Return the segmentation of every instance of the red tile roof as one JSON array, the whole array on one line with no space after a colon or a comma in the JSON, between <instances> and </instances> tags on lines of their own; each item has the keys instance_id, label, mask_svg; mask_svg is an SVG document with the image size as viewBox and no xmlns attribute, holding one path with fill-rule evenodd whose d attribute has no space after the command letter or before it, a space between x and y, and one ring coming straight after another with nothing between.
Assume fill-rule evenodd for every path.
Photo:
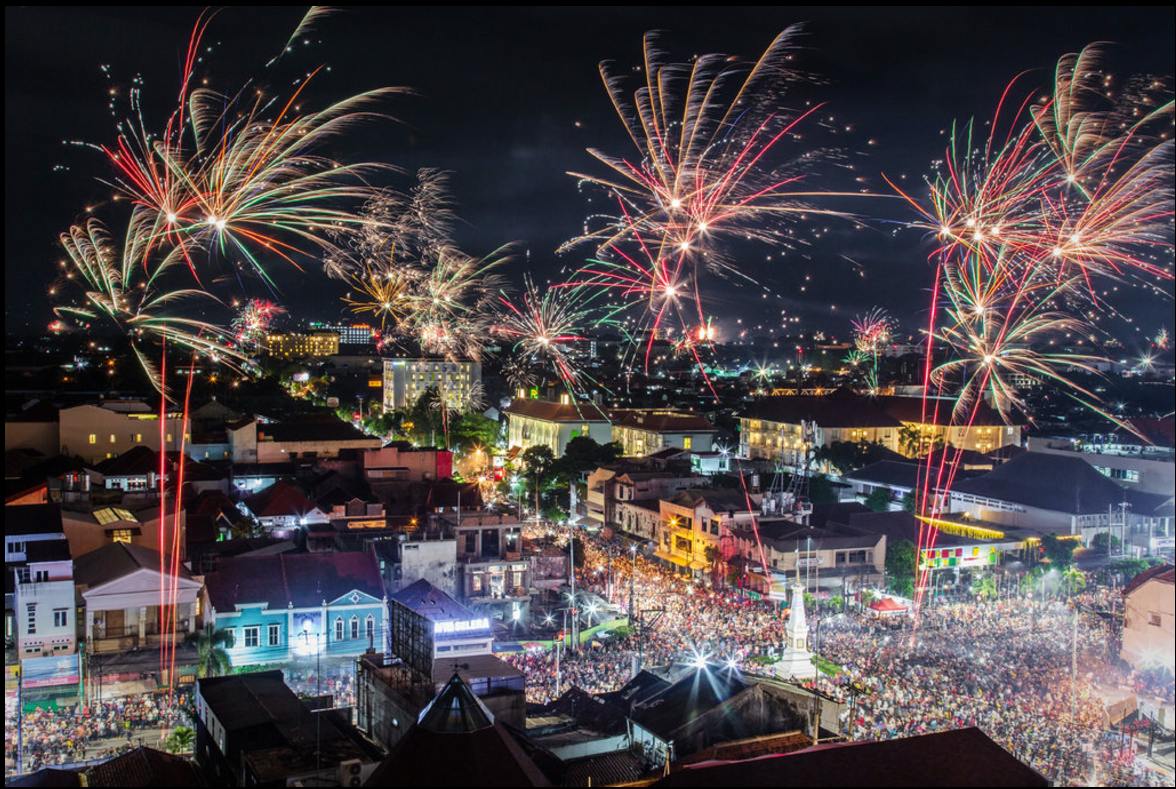
<instances>
[{"instance_id":1,"label":"red tile roof","mask_svg":"<svg viewBox=\"0 0 1176 789\"><path fill-rule=\"evenodd\" d=\"M237 604L267 603L270 609L293 607L300 608L319 606L324 599L329 602L355 590L382 600L384 591L375 556L367 551L323 554L285 554L266 556L243 556L221 559L215 572L206 575L205 582L212 605L220 611L232 611Z\"/></svg>"},{"instance_id":2,"label":"red tile roof","mask_svg":"<svg viewBox=\"0 0 1176 789\"><path fill-rule=\"evenodd\" d=\"M524 398L515 398L504 412L511 415L555 422L590 422L609 421L608 416L594 403L586 401L576 401L568 404L544 400Z\"/></svg>"}]
</instances>

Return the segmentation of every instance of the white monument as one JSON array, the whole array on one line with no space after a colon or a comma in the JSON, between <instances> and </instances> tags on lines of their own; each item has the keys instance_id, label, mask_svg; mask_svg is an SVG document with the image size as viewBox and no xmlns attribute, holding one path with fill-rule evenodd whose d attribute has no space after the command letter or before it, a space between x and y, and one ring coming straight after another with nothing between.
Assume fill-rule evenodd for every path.
<instances>
[{"instance_id":1,"label":"white monument","mask_svg":"<svg viewBox=\"0 0 1176 789\"><path fill-rule=\"evenodd\" d=\"M773 667L775 674L782 679L808 679L816 676L817 670L813 657L807 646L808 631L804 605L804 589L799 580L799 567L797 577L792 588L790 615L785 631L784 647L782 657Z\"/></svg>"}]
</instances>

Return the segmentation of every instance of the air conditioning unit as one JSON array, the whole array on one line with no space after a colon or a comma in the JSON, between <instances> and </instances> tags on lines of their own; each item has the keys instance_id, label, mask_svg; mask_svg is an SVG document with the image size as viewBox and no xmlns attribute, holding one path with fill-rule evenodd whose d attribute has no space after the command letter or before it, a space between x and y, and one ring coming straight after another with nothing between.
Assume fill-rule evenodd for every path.
<instances>
[{"instance_id":1,"label":"air conditioning unit","mask_svg":"<svg viewBox=\"0 0 1176 789\"><path fill-rule=\"evenodd\" d=\"M338 768L340 785L350 787L359 787L363 785L362 766L361 760L356 759L341 762Z\"/></svg>"}]
</instances>

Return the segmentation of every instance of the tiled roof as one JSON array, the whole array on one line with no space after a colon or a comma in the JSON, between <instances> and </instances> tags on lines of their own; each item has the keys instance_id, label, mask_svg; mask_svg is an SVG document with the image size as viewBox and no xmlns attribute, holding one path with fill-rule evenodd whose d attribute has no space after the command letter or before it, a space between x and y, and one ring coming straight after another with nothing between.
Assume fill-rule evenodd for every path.
<instances>
[{"instance_id":1,"label":"tiled roof","mask_svg":"<svg viewBox=\"0 0 1176 789\"><path fill-rule=\"evenodd\" d=\"M901 428L901 421L886 413L871 399L842 395L832 395L827 397L789 396L774 396L762 398L739 416L746 418L756 419L784 424L798 424L802 421L813 421L821 428Z\"/></svg>"},{"instance_id":2,"label":"tiled roof","mask_svg":"<svg viewBox=\"0 0 1176 789\"><path fill-rule=\"evenodd\" d=\"M666 432L716 432L716 428L704 417L685 413L632 410L615 410L611 412L614 426L638 429L657 433Z\"/></svg>"},{"instance_id":3,"label":"tiled roof","mask_svg":"<svg viewBox=\"0 0 1176 789\"><path fill-rule=\"evenodd\" d=\"M437 588L425 579L420 579L392 596L394 600L431 621L470 620L474 615L467 609L442 590Z\"/></svg>"},{"instance_id":4,"label":"tiled roof","mask_svg":"<svg viewBox=\"0 0 1176 789\"><path fill-rule=\"evenodd\" d=\"M1138 574L1127 584L1122 588L1122 595L1127 596L1148 582L1153 580L1163 583L1176 584L1176 565L1166 564L1150 568Z\"/></svg>"},{"instance_id":5,"label":"tiled roof","mask_svg":"<svg viewBox=\"0 0 1176 789\"><path fill-rule=\"evenodd\" d=\"M951 425L956 400L947 398L927 398L925 402L922 397L884 396L876 398L878 406L887 414L903 423L922 424L932 424L940 426ZM969 421L972 426L1005 426L1006 423L999 413L993 409L984 400L978 400L974 407L974 413Z\"/></svg>"},{"instance_id":6,"label":"tiled roof","mask_svg":"<svg viewBox=\"0 0 1176 789\"><path fill-rule=\"evenodd\" d=\"M384 593L378 566L373 555L367 552L318 554L290 554L230 557L218 562L216 571L208 574L205 580L212 606L221 611L232 611L237 604L267 603L270 609L293 607L302 608L320 606L323 600L332 601L354 590L381 599Z\"/></svg>"},{"instance_id":7,"label":"tiled roof","mask_svg":"<svg viewBox=\"0 0 1176 789\"><path fill-rule=\"evenodd\" d=\"M97 464L95 468L105 476L144 476L153 472L158 472L160 467L160 458L157 452L143 445L139 445L116 457L104 460Z\"/></svg>"},{"instance_id":8,"label":"tiled roof","mask_svg":"<svg viewBox=\"0 0 1176 789\"><path fill-rule=\"evenodd\" d=\"M128 575L141 569L146 569L158 572L162 566L168 569L171 565L170 557L165 555L161 558L159 553L146 547L124 542L114 542L74 559L74 578L76 583L94 587ZM178 569L178 578L191 579L191 575L181 562Z\"/></svg>"},{"instance_id":9,"label":"tiled roof","mask_svg":"<svg viewBox=\"0 0 1176 789\"><path fill-rule=\"evenodd\" d=\"M1012 459L979 477L955 481L952 491L1058 512L1073 514L1107 513L1109 506L1119 506L1125 499L1125 490L1080 458L1049 453L1027 452Z\"/></svg>"},{"instance_id":10,"label":"tiled roof","mask_svg":"<svg viewBox=\"0 0 1176 789\"><path fill-rule=\"evenodd\" d=\"M247 499L246 504L256 517L272 517L296 515L301 516L311 511L315 505L306 498L302 493L283 481L279 481L263 489Z\"/></svg>"},{"instance_id":11,"label":"tiled roof","mask_svg":"<svg viewBox=\"0 0 1176 789\"><path fill-rule=\"evenodd\" d=\"M552 401L524 398L515 398L504 412L509 415L554 422L609 422L608 416L593 403L586 401L577 401L567 404Z\"/></svg>"}]
</instances>

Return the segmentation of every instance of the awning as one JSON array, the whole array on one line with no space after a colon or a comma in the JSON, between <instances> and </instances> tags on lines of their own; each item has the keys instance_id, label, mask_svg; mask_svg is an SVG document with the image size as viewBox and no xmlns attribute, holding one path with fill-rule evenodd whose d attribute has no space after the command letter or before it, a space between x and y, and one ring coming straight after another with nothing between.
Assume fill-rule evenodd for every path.
<instances>
[{"instance_id":1,"label":"awning","mask_svg":"<svg viewBox=\"0 0 1176 789\"><path fill-rule=\"evenodd\" d=\"M672 563L682 567L687 567L690 563L688 559L660 550L655 551L655 557Z\"/></svg>"}]
</instances>

